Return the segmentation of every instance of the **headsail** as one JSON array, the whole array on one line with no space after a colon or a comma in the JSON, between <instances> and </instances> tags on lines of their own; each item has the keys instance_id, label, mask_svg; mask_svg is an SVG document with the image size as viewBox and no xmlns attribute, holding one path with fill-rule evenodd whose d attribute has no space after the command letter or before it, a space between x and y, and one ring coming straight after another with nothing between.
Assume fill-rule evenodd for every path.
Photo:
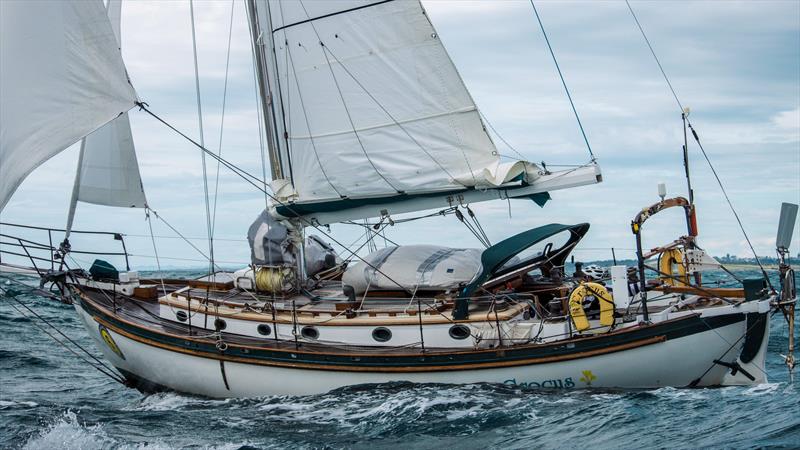
<instances>
[{"instance_id":1,"label":"headsail","mask_svg":"<svg viewBox=\"0 0 800 450\"><path fill-rule=\"evenodd\" d=\"M448 205L446 198L463 193L534 185L541 176L538 165L522 161L503 162L485 129L476 106L418 0L372 1L349 0L315 1L250 0L257 6L257 60L266 61L259 69L267 72L260 77L268 81L273 115L272 132L284 180L273 180L273 188L279 199L290 206L278 205L278 213L283 216L306 215L323 223L359 217L376 216L390 204L394 213ZM587 179L578 184L598 182L599 169L592 167L579 171ZM480 199L504 198L504 194L495 192ZM547 189L527 189L522 196L543 192ZM436 198L436 202L417 202L421 198Z\"/></svg>"},{"instance_id":2,"label":"headsail","mask_svg":"<svg viewBox=\"0 0 800 450\"><path fill-rule=\"evenodd\" d=\"M76 201L80 201L109 206L142 208L147 204L141 180L129 118L126 112L85 138L79 165L74 194ZM121 0L108 0L107 11L117 41L121 48Z\"/></svg>"},{"instance_id":3,"label":"headsail","mask_svg":"<svg viewBox=\"0 0 800 450\"><path fill-rule=\"evenodd\" d=\"M45 161L122 113L133 107L137 99L135 91L129 82L114 33L101 0L80 1L36 2L8 0L0 2L0 126L0 210L4 207L13 193L29 173Z\"/></svg>"}]
</instances>

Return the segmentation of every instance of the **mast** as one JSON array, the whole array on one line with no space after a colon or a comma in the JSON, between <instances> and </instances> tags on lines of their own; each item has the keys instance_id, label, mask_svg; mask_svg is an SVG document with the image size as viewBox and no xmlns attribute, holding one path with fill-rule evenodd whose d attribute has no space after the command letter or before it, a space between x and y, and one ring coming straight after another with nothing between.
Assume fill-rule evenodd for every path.
<instances>
[{"instance_id":1,"label":"mast","mask_svg":"<svg viewBox=\"0 0 800 450\"><path fill-rule=\"evenodd\" d=\"M272 180L287 180L287 175L291 178L291 168L286 174L284 170L281 148L281 141L286 143L286 160L290 167L288 148L288 135L285 128L277 69L272 22L269 1L247 0L247 10L250 27L254 61L257 77L262 115L267 136L268 148ZM287 221L291 224L288 228L293 237L297 251L296 266L296 272L301 286L305 284L306 276L304 222L300 220L295 219ZM277 102L280 106L280 111L276 106L273 84L277 87Z\"/></svg>"},{"instance_id":2,"label":"mast","mask_svg":"<svg viewBox=\"0 0 800 450\"><path fill-rule=\"evenodd\" d=\"M278 147L277 130L277 124L272 93L268 71L270 66L266 54L273 46L273 38L271 28L264 29L264 24L260 23L256 0L247 0L246 4L247 8L248 20L250 27L254 61L258 84L263 123L266 131L272 180L284 179L280 152ZM269 5L266 1L261 4L266 9L264 17L269 17ZM265 44L267 48L265 53L264 49Z\"/></svg>"}]
</instances>

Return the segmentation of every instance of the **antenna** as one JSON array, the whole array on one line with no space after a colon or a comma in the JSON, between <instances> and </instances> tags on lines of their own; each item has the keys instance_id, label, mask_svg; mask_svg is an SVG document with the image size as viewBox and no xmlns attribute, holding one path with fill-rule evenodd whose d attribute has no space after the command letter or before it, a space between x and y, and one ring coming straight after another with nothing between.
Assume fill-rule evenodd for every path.
<instances>
[{"instance_id":1,"label":"antenna","mask_svg":"<svg viewBox=\"0 0 800 450\"><path fill-rule=\"evenodd\" d=\"M681 114L683 123L684 144L683 147L683 160L685 171L685 175L687 183L688 193L688 198L690 205L694 205L694 197L692 188L691 183L689 166L688 149L687 124L687 119L690 112L689 107L684 107Z\"/></svg>"},{"instance_id":2,"label":"antenna","mask_svg":"<svg viewBox=\"0 0 800 450\"><path fill-rule=\"evenodd\" d=\"M667 193L666 188L666 186L664 182L659 182L658 185L658 194L662 200L660 201L664 201Z\"/></svg>"}]
</instances>

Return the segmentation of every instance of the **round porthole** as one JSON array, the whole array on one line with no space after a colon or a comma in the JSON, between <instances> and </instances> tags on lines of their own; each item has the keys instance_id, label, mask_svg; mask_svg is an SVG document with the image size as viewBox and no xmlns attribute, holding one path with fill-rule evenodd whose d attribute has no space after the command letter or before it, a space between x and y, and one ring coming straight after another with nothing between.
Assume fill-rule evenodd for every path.
<instances>
[{"instance_id":1,"label":"round porthole","mask_svg":"<svg viewBox=\"0 0 800 450\"><path fill-rule=\"evenodd\" d=\"M188 316L186 312L182 310L178 310L175 314L177 320L184 322L188 319Z\"/></svg>"},{"instance_id":2,"label":"round porthole","mask_svg":"<svg viewBox=\"0 0 800 450\"><path fill-rule=\"evenodd\" d=\"M392 333L390 329L383 327L378 327L373 330L372 335L373 339L378 342L385 342L389 341L392 337Z\"/></svg>"},{"instance_id":3,"label":"round porthole","mask_svg":"<svg viewBox=\"0 0 800 450\"><path fill-rule=\"evenodd\" d=\"M301 331L301 335L305 338L314 340L318 339L319 335L319 332L315 327L311 326L304 326Z\"/></svg>"},{"instance_id":4,"label":"round porthole","mask_svg":"<svg viewBox=\"0 0 800 450\"><path fill-rule=\"evenodd\" d=\"M215 329L219 330L223 330L226 329L227 325L226 321L218 318L219 319L215 319L214 323Z\"/></svg>"},{"instance_id":5,"label":"round porthole","mask_svg":"<svg viewBox=\"0 0 800 450\"><path fill-rule=\"evenodd\" d=\"M260 335L269 336L271 333L271 328L269 325L265 324L261 324L257 326L257 331Z\"/></svg>"},{"instance_id":6,"label":"round porthole","mask_svg":"<svg viewBox=\"0 0 800 450\"><path fill-rule=\"evenodd\" d=\"M457 324L452 326L449 331L449 335L454 339L458 340L462 340L468 338L471 333L470 329L464 325Z\"/></svg>"}]
</instances>

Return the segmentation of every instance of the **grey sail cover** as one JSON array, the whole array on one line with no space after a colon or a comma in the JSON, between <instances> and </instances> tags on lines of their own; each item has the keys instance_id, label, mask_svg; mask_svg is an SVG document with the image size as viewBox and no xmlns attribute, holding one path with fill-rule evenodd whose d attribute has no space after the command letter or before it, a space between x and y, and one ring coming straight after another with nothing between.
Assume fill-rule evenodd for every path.
<instances>
[{"instance_id":1,"label":"grey sail cover","mask_svg":"<svg viewBox=\"0 0 800 450\"><path fill-rule=\"evenodd\" d=\"M364 261L348 266L342 278L344 284L352 286L356 293L363 293L368 290L398 290L403 289L413 292L417 291L454 289L472 280L481 268L481 250L469 248L452 248L430 245L409 245L381 249L365 257Z\"/></svg>"},{"instance_id":2,"label":"grey sail cover","mask_svg":"<svg viewBox=\"0 0 800 450\"><path fill-rule=\"evenodd\" d=\"M260 266L283 266L296 264L296 254L297 250L288 228L282 223L270 215L267 211L263 211L248 229L248 239L251 249L251 263ZM342 263L342 261L330 245L317 236L310 235L306 238L305 250L306 276L311 276Z\"/></svg>"},{"instance_id":3,"label":"grey sail cover","mask_svg":"<svg viewBox=\"0 0 800 450\"><path fill-rule=\"evenodd\" d=\"M128 79L114 32L101 0L67 1L52 2L3 0L0 5L0 211L4 207L13 193L30 172L50 158L134 106L138 98Z\"/></svg>"},{"instance_id":4,"label":"grey sail cover","mask_svg":"<svg viewBox=\"0 0 800 450\"><path fill-rule=\"evenodd\" d=\"M251 261L254 265L277 266L294 264L296 260L295 255L295 249L287 227L271 216L267 211L263 211L251 225L248 231L248 239L251 249Z\"/></svg>"}]
</instances>

